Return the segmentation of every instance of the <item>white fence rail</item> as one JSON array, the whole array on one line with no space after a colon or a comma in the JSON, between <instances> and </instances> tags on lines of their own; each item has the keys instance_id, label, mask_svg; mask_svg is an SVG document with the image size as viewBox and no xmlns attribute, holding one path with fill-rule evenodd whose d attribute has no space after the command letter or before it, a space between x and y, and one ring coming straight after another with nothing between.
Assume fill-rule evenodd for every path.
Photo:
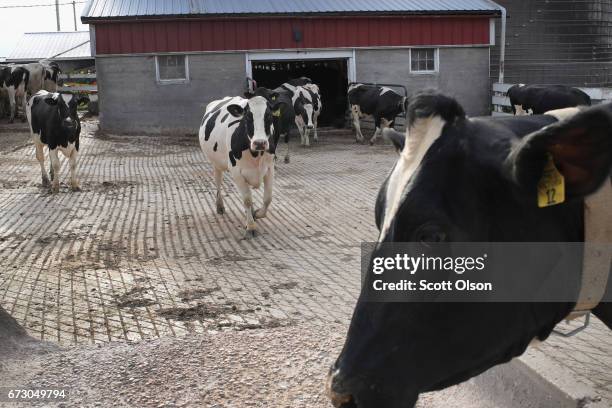
<instances>
[{"instance_id":1,"label":"white fence rail","mask_svg":"<svg viewBox=\"0 0 612 408\"><path fill-rule=\"evenodd\" d=\"M512 115L503 111L503 107L511 107L510 101L506 94L509 88L515 84L497 83L493 83L492 103L493 107L492 116L507 116ZM588 94L594 104L608 100L612 100L612 88L577 88Z\"/></svg>"}]
</instances>

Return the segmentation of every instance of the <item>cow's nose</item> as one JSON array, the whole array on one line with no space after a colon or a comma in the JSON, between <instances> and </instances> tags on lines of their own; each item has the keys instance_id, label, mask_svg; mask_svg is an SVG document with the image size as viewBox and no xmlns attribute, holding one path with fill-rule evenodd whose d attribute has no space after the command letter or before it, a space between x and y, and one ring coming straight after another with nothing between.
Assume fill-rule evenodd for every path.
<instances>
[{"instance_id":1,"label":"cow's nose","mask_svg":"<svg viewBox=\"0 0 612 408\"><path fill-rule=\"evenodd\" d=\"M326 386L327 384L327 393L334 407L339 408L358 408L351 394L347 392L346 388L339 370L334 367L332 367L328 376Z\"/></svg>"},{"instance_id":2,"label":"cow's nose","mask_svg":"<svg viewBox=\"0 0 612 408\"><path fill-rule=\"evenodd\" d=\"M312 129L315 127L312 125L308 125L307 127L308 129Z\"/></svg>"},{"instance_id":3,"label":"cow's nose","mask_svg":"<svg viewBox=\"0 0 612 408\"><path fill-rule=\"evenodd\" d=\"M255 151L265 151L267 150L269 146L269 142L266 140L256 140L252 142L252 150Z\"/></svg>"}]
</instances>

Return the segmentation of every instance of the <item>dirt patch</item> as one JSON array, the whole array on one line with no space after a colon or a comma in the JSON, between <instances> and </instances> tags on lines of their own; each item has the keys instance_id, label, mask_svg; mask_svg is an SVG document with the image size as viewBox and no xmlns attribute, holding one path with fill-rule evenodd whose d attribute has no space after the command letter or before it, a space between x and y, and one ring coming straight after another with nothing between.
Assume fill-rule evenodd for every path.
<instances>
[{"instance_id":1,"label":"dirt patch","mask_svg":"<svg viewBox=\"0 0 612 408\"><path fill-rule=\"evenodd\" d=\"M257 260L261 258L256 257L246 257L237 253L233 252L226 252L224 255L207 259L206 262L212 265L220 265L226 262L233 262L244 261Z\"/></svg>"},{"instance_id":2,"label":"dirt patch","mask_svg":"<svg viewBox=\"0 0 612 408\"><path fill-rule=\"evenodd\" d=\"M281 290L290 290L295 288L298 287L298 283L291 281L293 282L289 282L272 285L271 284L270 289L272 289L274 293L278 293Z\"/></svg>"},{"instance_id":3,"label":"dirt patch","mask_svg":"<svg viewBox=\"0 0 612 408\"><path fill-rule=\"evenodd\" d=\"M153 299L146 298L142 296L151 288L140 286L136 286L126 293L118 296L116 296L116 302L118 307L123 308L133 308L149 306L156 303Z\"/></svg>"},{"instance_id":4,"label":"dirt patch","mask_svg":"<svg viewBox=\"0 0 612 408\"><path fill-rule=\"evenodd\" d=\"M205 319L215 318L228 313L238 313L238 309L236 305L222 305L210 303L199 303L196 305L191 307L183 308L179 307L158 309L157 314L164 318L182 321L201 321Z\"/></svg>"},{"instance_id":5,"label":"dirt patch","mask_svg":"<svg viewBox=\"0 0 612 408\"><path fill-rule=\"evenodd\" d=\"M201 299L210 294L221 290L219 286L211 288L195 289L190 289L179 292L179 296L183 302L186 302L194 300Z\"/></svg>"},{"instance_id":6,"label":"dirt patch","mask_svg":"<svg viewBox=\"0 0 612 408\"><path fill-rule=\"evenodd\" d=\"M83 184L82 189L83 191L87 192L106 193L110 193L129 188L132 188L140 183L132 181L104 181L100 183L94 182L88 182Z\"/></svg>"},{"instance_id":7,"label":"dirt patch","mask_svg":"<svg viewBox=\"0 0 612 408\"><path fill-rule=\"evenodd\" d=\"M19 189L24 188L28 186L30 182L29 181L21 180L0 180L0 189L6 190Z\"/></svg>"}]
</instances>

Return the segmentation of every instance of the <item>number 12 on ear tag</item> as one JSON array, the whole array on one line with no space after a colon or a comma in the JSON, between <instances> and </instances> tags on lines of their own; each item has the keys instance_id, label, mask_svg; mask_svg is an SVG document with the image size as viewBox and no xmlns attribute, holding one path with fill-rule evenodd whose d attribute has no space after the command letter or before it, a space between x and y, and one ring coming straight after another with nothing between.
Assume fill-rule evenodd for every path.
<instances>
[{"instance_id":1,"label":"number 12 on ear tag","mask_svg":"<svg viewBox=\"0 0 612 408\"><path fill-rule=\"evenodd\" d=\"M549 153L548 160L543 170L542 176L538 184L538 207L542 208L563 203L565 200L565 187L563 175L559 172L555 166L552 156Z\"/></svg>"}]
</instances>

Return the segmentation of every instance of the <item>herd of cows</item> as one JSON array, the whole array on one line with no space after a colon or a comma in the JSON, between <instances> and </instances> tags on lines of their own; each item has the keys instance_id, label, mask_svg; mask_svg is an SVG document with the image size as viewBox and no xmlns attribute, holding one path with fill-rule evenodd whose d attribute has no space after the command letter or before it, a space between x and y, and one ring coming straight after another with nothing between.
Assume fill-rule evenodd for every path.
<instances>
[{"instance_id":1,"label":"herd of cows","mask_svg":"<svg viewBox=\"0 0 612 408\"><path fill-rule=\"evenodd\" d=\"M352 84L347 95L358 142L364 140L359 123L364 116L372 117L376 126L372 142L382 134L392 141L400 155L381 187L376 201L375 218L379 233L378 242L585 242L584 201L603 187L609 188L612 165L612 102L592 106L589 97L579 90L566 87L517 85L507 91L516 116L469 118L456 100L436 91L423 91L406 98L388 88L364 84ZM533 339L545 340L556 325L574 309L575 303L373 303L359 297L343 350L328 374L327 391L335 407L350 408L414 406L420 393L442 389L466 380L523 353ZM256 220L265 217L271 204L277 146L282 136L287 143L290 130L297 126L303 147L310 144L310 132L317 141L317 118L323 108L318 86L307 78L298 78L273 89L258 88L244 97L230 96L208 103L199 128L200 147L214 169L217 213L224 214L222 187L224 172L229 172L243 200L247 239L256 235ZM19 98L32 90L25 109L41 167L43 185L50 184L44 166L43 146L48 145L51 164L52 191L58 191L59 149L69 158L72 189L80 188L76 171L80 126L76 108L81 98L34 88L33 83L44 88L44 80L53 80L54 68L34 72L23 66L1 67L1 85ZM537 190L544 171L552 162L564 180L565 197L554 205L538 207ZM612 304L599 303L591 310L612 329ZM263 206L255 210L251 190L264 185ZM406 133L393 130L394 121L400 113L406 116ZM285 161L289 162L288 146Z\"/></svg>"}]
</instances>

